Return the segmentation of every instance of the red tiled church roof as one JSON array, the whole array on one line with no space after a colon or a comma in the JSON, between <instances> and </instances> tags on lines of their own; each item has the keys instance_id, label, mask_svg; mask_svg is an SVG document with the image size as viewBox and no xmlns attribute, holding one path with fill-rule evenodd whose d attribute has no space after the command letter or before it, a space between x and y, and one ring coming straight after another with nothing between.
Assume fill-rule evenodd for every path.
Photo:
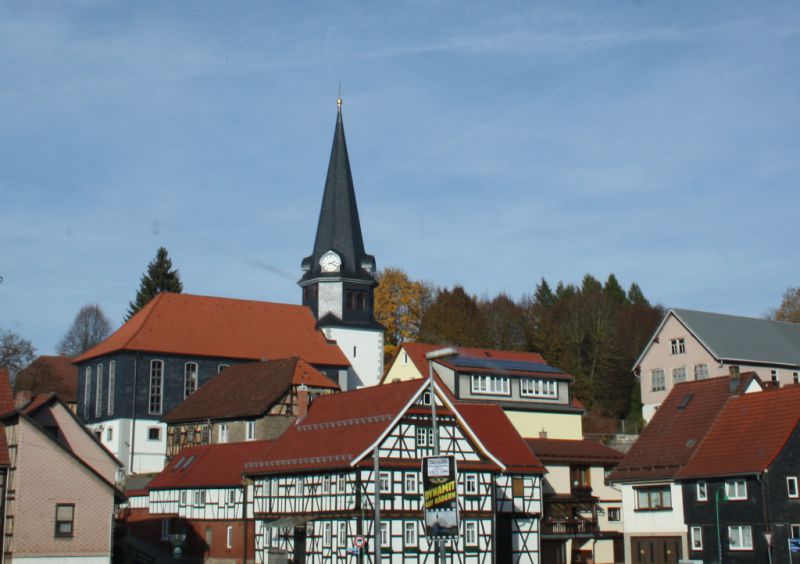
<instances>
[{"instance_id":1,"label":"red tiled church roof","mask_svg":"<svg viewBox=\"0 0 800 564\"><path fill-rule=\"evenodd\" d=\"M224 370L202 386L198 390L163 417L163 421L170 423L211 419L212 420L258 417L263 415L290 390L290 386L304 384L309 387L336 389L340 387L319 371L301 359L292 356L292 358L235 365Z\"/></svg>"},{"instance_id":2,"label":"red tiled church roof","mask_svg":"<svg viewBox=\"0 0 800 564\"><path fill-rule=\"evenodd\" d=\"M255 360L298 356L315 365L349 366L348 361L337 345L327 341L322 333L316 329L313 314L307 307L303 306L164 292L158 295L110 337L74 360L77 363L121 350Z\"/></svg>"},{"instance_id":3,"label":"red tiled church roof","mask_svg":"<svg viewBox=\"0 0 800 564\"><path fill-rule=\"evenodd\" d=\"M246 461L262 458L272 442L267 440L197 446L185 448L146 486L148 490L165 489L237 486L242 483L242 476Z\"/></svg>"},{"instance_id":4,"label":"red tiled church roof","mask_svg":"<svg viewBox=\"0 0 800 564\"><path fill-rule=\"evenodd\" d=\"M648 479L672 479L688 462L726 404L733 396L729 389L730 383L729 378L714 378L705 380L678 383L669 394L629 451L608 479L615 482ZM743 373L741 380L747 382L747 376Z\"/></svg>"},{"instance_id":5,"label":"red tiled church roof","mask_svg":"<svg viewBox=\"0 0 800 564\"><path fill-rule=\"evenodd\" d=\"M678 478L725 476L760 473L767 469L781 451L800 421L800 385L792 385L781 389L768 389L762 392L742 395L729 402L697 449L691 460L678 474Z\"/></svg>"},{"instance_id":6,"label":"red tiled church roof","mask_svg":"<svg viewBox=\"0 0 800 564\"><path fill-rule=\"evenodd\" d=\"M578 463L614 466L624 457L623 453L597 442L585 440L543 439L530 438L525 439L530 448L543 463Z\"/></svg>"},{"instance_id":7,"label":"red tiled church roof","mask_svg":"<svg viewBox=\"0 0 800 564\"><path fill-rule=\"evenodd\" d=\"M77 367L72 364L72 358L63 356L41 356L37 358L27 367L19 372L15 381L14 388L15 394L20 391L29 391L32 396L52 392L58 393L66 402L73 403L77 402Z\"/></svg>"}]
</instances>

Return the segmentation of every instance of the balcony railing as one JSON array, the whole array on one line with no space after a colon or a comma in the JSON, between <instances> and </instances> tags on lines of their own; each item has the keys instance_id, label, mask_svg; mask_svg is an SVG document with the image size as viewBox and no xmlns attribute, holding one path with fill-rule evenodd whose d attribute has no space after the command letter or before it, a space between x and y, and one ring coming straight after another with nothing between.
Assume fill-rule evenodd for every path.
<instances>
[{"instance_id":1,"label":"balcony railing","mask_svg":"<svg viewBox=\"0 0 800 564\"><path fill-rule=\"evenodd\" d=\"M596 521L584 519L544 519L542 529L542 534L566 535L595 534L599 531Z\"/></svg>"}]
</instances>

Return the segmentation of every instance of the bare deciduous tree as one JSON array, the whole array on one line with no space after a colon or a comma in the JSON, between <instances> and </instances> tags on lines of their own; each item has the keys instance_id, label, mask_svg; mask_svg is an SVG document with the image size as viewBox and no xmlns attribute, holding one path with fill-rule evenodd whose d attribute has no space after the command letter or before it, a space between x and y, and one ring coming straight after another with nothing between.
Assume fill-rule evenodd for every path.
<instances>
[{"instance_id":1,"label":"bare deciduous tree","mask_svg":"<svg viewBox=\"0 0 800 564\"><path fill-rule=\"evenodd\" d=\"M58 353L72 357L80 355L107 338L112 332L111 324L98 304L90 304L81 308L75 318L71 327L58 345Z\"/></svg>"},{"instance_id":2,"label":"bare deciduous tree","mask_svg":"<svg viewBox=\"0 0 800 564\"><path fill-rule=\"evenodd\" d=\"M0 368L4 368L8 370L12 384L16 377L17 373L33 361L35 354L35 350L31 342L23 338L19 335L11 331L4 330L0 330Z\"/></svg>"}]
</instances>

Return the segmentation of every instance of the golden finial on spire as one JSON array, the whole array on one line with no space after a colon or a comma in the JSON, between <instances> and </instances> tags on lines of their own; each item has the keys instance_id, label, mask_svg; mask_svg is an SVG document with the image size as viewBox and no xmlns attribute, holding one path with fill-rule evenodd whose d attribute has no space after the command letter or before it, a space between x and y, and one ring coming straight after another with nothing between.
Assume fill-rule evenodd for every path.
<instances>
[{"instance_id":1,"label":"golden finial on spire","mask_svg":"<svg viewBox=\"0 0 800 564\"><path fill-rule=\"evenodd\" d=\"M341 80L339 80L338 96L337 101L337 106L339 110L340 112L341 110L342 105L341 90Z\"/></svg>"}]
</instances>

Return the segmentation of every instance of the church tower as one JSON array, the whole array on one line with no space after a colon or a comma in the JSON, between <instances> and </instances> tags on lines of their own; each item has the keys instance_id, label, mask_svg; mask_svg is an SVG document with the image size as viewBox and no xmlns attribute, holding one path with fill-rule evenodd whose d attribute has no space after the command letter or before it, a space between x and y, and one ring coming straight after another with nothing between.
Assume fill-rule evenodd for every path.
<instances>
[{"instance_id":1,"label":"church tower","mask_svg":"<svg viewBox=\"0 0 800 564\"><path fill-rule=\"evenodd\" d=\"M301 264L303 275L299 282L303 293L303 304L311 309L317 320L317 327L323 330L327 338L335 340L351 364L347 382L339 382L343 390L378 384L383 372L383 339L385 328L374 319L374 289L378 284L375 278L376 267L375 258L365 252L345 138L340 99L339 99L336 125L318 225L312 254L304 259Z\"/></svg>"}]
</instances>

